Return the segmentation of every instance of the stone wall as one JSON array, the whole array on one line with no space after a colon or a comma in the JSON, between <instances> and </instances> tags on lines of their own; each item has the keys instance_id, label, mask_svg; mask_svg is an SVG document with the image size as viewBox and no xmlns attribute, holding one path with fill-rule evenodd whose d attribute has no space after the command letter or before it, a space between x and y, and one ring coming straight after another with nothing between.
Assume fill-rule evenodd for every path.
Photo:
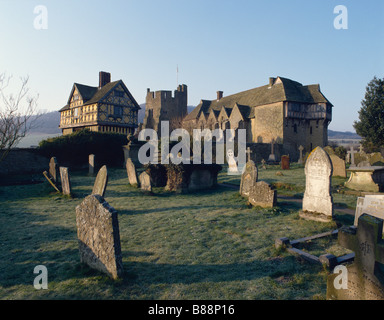
<instances>
[{"instance_id":1,"label":"stone wall","mask_svg":"<svg viewBox=\"0 0 384 320\"><path fill-rule=\"evenodd\" d=\"M39 154L37 149L27 148L17 148L11 150L7 157L0 163L0 176L6 176L20 174L28 174L41 173L47 169L49 164L49 159Z\"/></svg>"}]
</instances>

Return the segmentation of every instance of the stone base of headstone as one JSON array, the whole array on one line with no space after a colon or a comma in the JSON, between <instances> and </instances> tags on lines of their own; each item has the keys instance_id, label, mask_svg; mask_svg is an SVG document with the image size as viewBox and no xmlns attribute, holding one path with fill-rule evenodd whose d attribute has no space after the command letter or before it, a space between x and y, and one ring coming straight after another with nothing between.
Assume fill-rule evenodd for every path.
<instances>
[{"instance_id":1,"label":"stone base of headstone","mask_svg":"<svg viewBox=\"0 0 384 320\"><path fill-rule=\"evenodd\" d=\"M301 210L299 213L300 218L302 218L306 220L310 220L320 222L325 222L325 223L333 221L333 216L331 215L327 215L322 213L306 211Z\"/></svg>"}]
</instances>

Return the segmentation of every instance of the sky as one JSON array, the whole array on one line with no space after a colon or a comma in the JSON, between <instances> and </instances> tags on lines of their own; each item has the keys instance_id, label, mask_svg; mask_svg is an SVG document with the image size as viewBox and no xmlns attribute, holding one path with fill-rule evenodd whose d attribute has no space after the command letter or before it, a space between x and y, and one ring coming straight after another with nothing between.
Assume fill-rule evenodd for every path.
<instances>
[{"instance_id":1,"label":"sky","mask_svg":"<svg viewBox=\"0 0 384 320\"><path fill-rule=\"evenodd\" d=\"M0 0L0 74L13 75L8 90L15 93L20 85L20 77L29 76L28 86L32 95L39 95L38 108L45 111L57 111L66 104L74 82L97 87L99 70L110 72L112 81L122 79L138 103L144 103L147 90L175 90L178 84L186 84L188 88L188 105L195 106L203 99L215 100L217 91L224 91L224 96L265 85L270 77L282 76L299 82L304 85L319 84L322 92L333 105L333 119L328 129L339 131L354 131L353 122L357 120L367 84L375 77L384 78L384 23L384 0L273 0L146 0L130 1L68 0L64 1ZM340 4L346 9L342 12L334 10Z\"/></svg>"}]
</instances>

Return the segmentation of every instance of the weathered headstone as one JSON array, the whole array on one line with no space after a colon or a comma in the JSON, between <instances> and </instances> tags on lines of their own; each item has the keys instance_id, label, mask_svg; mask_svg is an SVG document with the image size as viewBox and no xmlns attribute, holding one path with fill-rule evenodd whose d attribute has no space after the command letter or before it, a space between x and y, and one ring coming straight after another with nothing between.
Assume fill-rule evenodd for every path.
<instances>
[{"instance_id":1,"label":"weathered headstone","mask_svg":"<svg viewBox=\"0 0 384 320\"><path fill-rule=\"evenodd\" d=\"M50 160L49 165L49 174L51 178L53 183L56 185L58 184L58 175L59 177L58 169L59 171L58 163L56 157L52 157Z\"/></svg>"},{"instance_id":2,"label":"weathered headstone","mask_svg":"<svg viewBox=\"0 0 384 320\"><path fill-rule=\"evenodd\" d=\"M97 194L102 196L103 198L104 196L108 181L108 176L107 167L104 165L99 171L96 177L92 192L93 195Z\"/></svg>"},{"instance_id":3,"label":"weathered headstone","mask_svg":"<svg viewBox=\"0 0 384 320\"><path fill-rule=\"evenodd\" d=\"M300 217L311 220L325 222L330 222L333 218L333 201L331 193L331 185L332 165L329 156L321 147L317 147L309 155L305 165L306 185L303 201L302 211L300 213Z\"/></svg>"},{"instance_id":4,"label":"weathered headstone","mask_svg":"<svg viewBox=\"0 0 384 320\"><path fill-rule=\"evenodd\" d=\"M252 160L251 160L246 163L245 169L241 177L240 190L240 195L244 197L248 197L250 192L252 188L256 183L258 178L258 170L255 164Z\"/></svg>"},{"instance_id":5,"label":"weathered headstone","mask_svg":"<svg viewBox=\"0 0 384 320\"><path fill-rule=\"evenodd\" d=\"M329 156L331 160L333 169L333 174L331 175L335 176L346 177L346 168L345 161L334 154L329 155Z\"/></svg>"},{"instance_id":6,"label":"weathered headstone","mask_svg":"<svg viewBox=\"0 0 384 320\"><path fill-rule=\"evenodd\" d=\"M304 148L301 144L298 149L299 149L300 156L299 157L298 163L301 164L305 163L304 162L303 156L303 152Z\"/></svg>"},{"instance_id":7,"label":"weathered headstone","mask_svg":"<svg viewBox=\"0 0 384 320\"><path fill-rule=\"evenodd\" d=\"M362 167L371 167L371 165L369 161L365 160L362 161L357 164L357 167L361 168Z\"/></svg>"},{"instance_id":8,"label":"weathered headstone","mask_svg":"<svg viewBox=\"0 0 384 320\"><path fill-rule=\"evenodd\" d=\"M259 206L265 208L270 208L276 206L277 200L277 195L276 190L273 190L269 184L263 181L259 181L253 186L249 194L248 200L251 205L255 206Z\"/></svg>"},{"instance_id":9,"label":"weathered headstone","mask_svg":"<svg viewBox=\"0 0 384 320\"><path fill-rule=\"evenodd\" d=\"M85 198L81 204L76 207L76 215L77 233L79 246L80 258L81 262L84 263L97 270L107 274L115 279L121 277L123 273L123 268L119 229L117 211L106 202L102 196L98 195L90 195Z\"/></svg>"},{"instance_id":10,"label":"weathered headstone","mask_svg":"<svg viewBox=\"0 0 384 320\"><path fill-rule=\"evenodd\" d=\"M62 192L64 195L71 195L71 184L70 179L69 172L67 167L60 167L60 176L61 180Z\"/></svg>"},{"instance_id":11,"label":"weathered headstone","mask_svg":"<svg viewBox=\"0 0 384 320\"><path fill-rule=\"evenodd\" d=\"M95 166L95 156L94 154L90 154L89 157L89 174L92 175L94 174Z\"/></svg>"},{"instance_id":12,"label":"weathered headstone","mask_svg":"<svg viewBox=\"0 0 384 320\"><path fill-rule=\"evenodd\" d=\"M139 175L139 179L140 187L143 191L151 192L152 191L151 180L149 174L144 171Z\"/></svg>"},{"instance_id":13,"label":"weathered headstone","mask_svg":"<svg viewBox=\"0 0 384 320\"><path fill-rule=\"evenodd\" d=\"M269 155L268 162L275 162L276 160L276 155L274 153L274 147L275 141L273 138L271 141L271 154Z\"/></svg>"},{"instance_id":14,"label":"weathered headstone","mask_svg":"<svg viewBox=\"0 0 384 320\"><path fill-rule=\"evenodd\" d=\"M281 169L284 170L289 170L290 168L290 159L288 155L283 155L281 158Z\"/></svg>"},{"instance_id":15,"label":"weathered headstone","mask_svg":"<svg viewBox=\"0 0 384 320\"><path fill-rule=\"evenodd\" d=\"M367 195L364 197L358 197L357 199L355 215L354 225L357 226L359 217L364 213L371 215L380 219L384 219L384 195Z\"/></svg>"},{"instance_id":16,"label":"weathered headstone","mask_svg":"<svg viewBox=\"0 0 384 320\"><path fill-rule=\"evenodd\" d=\"M130 158L128 158L126 162L126 167L128 179L130 184L133 185L138 186L138 181L137 174L135 166Z\"/></svg>"},{"instance_id":17,"label":"weathered headstone","mask_svg":"<svg viewBox=\"0 0 384 320\"><path fill-rule=\"evenodd\" d=\"M353 146L351 146L350 151L347 152L347 153L350 157L350 163L351 163L350 167L354 167L356 166L355 163L355 159L354 155L358 152L354 150Z\"/></svg>"},{"instance_id":18,"label":"weathered headstone","mask_svg":"<svg viewBox=\"0 0 384 320\"><path fill-rule=\"evenodd\" d=\"M357 229L355 226L349 227L342 227L338 233L338 244L350 250L354 251L355 255L354 263L347 266L345 272L341 271L345 276L343 279L343 274L334 273L328 276L327 285L327 299L334 300L384 300L383 276L384 276L382 265L384 262L384 243L382 239L383 220L374 217L367 214L364 214L359 217ZM344 281L345 283L339 283Z\"/></svg>"},{"instance_id":19,"label":"weathered headstone","mask_svg":"<svg viewBox=\"0 0 384 320\"><path fill-rule=\"evenodd\" d=\"M263 159L261 161L261 168L263 169L267 169L266 165L266 161Z\"/></svg>"}]
</instances>

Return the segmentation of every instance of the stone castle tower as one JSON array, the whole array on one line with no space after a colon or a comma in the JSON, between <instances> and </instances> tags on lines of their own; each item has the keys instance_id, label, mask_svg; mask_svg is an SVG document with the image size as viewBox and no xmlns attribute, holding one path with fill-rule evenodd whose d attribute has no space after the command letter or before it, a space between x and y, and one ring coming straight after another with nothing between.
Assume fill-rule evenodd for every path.
<instances>
[{"instance_id":1,"label":"stone castle tower","mask_svg":"<svg viewBox=\"0 0 384 320\"><path fill-rule=\"evenodd\" d=\"M145 116L143 124L143 128L147 128L154 129L159 135L161 131L160 128L161 121L169 121L170 131L177 128L181 128L183 119L187 114L187 86L185 84L177 86L179 87L174 92L174 96L172 96L172 92L163 90L154 92L151 92L149 88L147 89L146 104Z\"/></svg>"}]
</instances>

